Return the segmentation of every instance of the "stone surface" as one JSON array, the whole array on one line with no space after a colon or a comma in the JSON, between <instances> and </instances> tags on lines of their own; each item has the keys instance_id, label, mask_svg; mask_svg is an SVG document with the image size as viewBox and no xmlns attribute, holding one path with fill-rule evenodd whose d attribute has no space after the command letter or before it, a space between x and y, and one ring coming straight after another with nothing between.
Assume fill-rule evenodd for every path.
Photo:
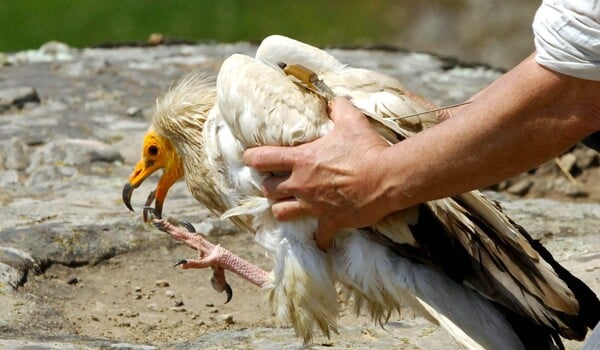
<instances>
[{"instance_id":1,"label":"stone surface","mask_svg":"<svg viewBox=\"0 0 600 350\"><path fill-rule=\"evenodd\" d=\"M34 88L27 86L21 87L15 87L3 89L0 89L0 111L3 111L12 107L22 108L27 103L39 103L40 99L37 93Z\"/></svg>"},{"instance_id":2,"label":"stone surface","mask_svg":"<svg viewBox=\"0 0 600 350\"><path fill-rule=\"evenodd\" d=\"M147 128L155 98L186 71L197 69L214 76L222 60L233 53L253 54L256 46L248 43L184 45L77 50L53 41L36 50L2 55L0 87L0 293L0 348L35 349L193 349L198 348L301 349L301 342L290 329L276 325L260 292L233 279L234 301L223 306L224 297L210 289L210 275L171 268L181 258L195 255L140 220L140 209L148 192L157 184L154 176L135 192L132 202L136 212L130 214L121 202L121 189L139 156L142 137ZM511 215L554 253L557 259L599 293L600 241L600 191L597 153L576 146L565 159L579 184L574 191L553 162L498 186L504 190L525 181L527 197L542 195L562 200L522 199L493 193ZM337 48L329 51L342 61L352 65L373 69L400 79L407 88L441 105L461 102L502 74L484 65L473 65L422 53L387 50L346 50ZM372 325L364 315L357 317L344 308L339 334L329 339L319 338L313 349L458 349L446 333L424 320L404 313L391 319L384 329ZM270 261L248 235L237 233L231 223L219 221L190 197L184 184L179 182L171 189L164 213L189 221L205 233L268 267ZM568 342L568 349L580 349L581 343ZM578 197L568 197L579 190Z\"/></svg>"}]
</instances>

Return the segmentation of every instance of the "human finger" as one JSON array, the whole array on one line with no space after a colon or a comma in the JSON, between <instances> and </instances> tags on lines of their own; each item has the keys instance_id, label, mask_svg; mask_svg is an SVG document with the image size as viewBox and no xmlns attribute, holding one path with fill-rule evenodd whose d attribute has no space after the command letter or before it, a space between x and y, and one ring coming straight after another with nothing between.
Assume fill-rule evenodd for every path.
<instances>
[{"instance_id":1,"label":"human finger","mask_svg":"<svg viewBox=\"0 0 600 350\"><path fill-rule=\"evenodd\" d=\"M309 208L305 202L297 200L296 198L288 198L290 199L281 200L276 202L271 206L271 210L276 220L281 221L289 221L299 219L303 217L309 216L310 212Z\"/></svg>"},{"instance_id":2,"label":"human finger","mask_svg":"<svg viewBox=\"0 0 600 350\"><path fill-rule=\"evenodd\" d=\"M273 146L264 146L260 147L248 148L243 155L243 161L245 165L256 169L260 171L285 172L291 171L295 162L295 152L293 147Z\"/></svg>"}]
</instances>

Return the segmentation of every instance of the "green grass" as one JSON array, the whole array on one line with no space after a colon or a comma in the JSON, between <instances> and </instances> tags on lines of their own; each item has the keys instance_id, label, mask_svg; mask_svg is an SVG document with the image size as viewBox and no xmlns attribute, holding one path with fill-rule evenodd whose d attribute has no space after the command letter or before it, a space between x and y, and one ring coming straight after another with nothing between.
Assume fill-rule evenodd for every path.
<instances>
[{"instance_id":1,"label":"green grass","mask_svg":"<svg viewBox=\"0 0 600 350\"><path fill-rule=\"evenodd\" d=\"M283 34L318 45L339 44L384 43L394 35L394 22L389 20L391 10L396 6L393 0L304 1L298 2L267 0L246 1L236 0L195 1L177 0L79 0L0 0L0 51L9 52L38 47L49 40L58 40L76 47L94 46L103 43L116 43L146 40L152 32L162 33L165 37L198 41L212 40L221 42L258 41L270 34Z\"/></svg>"}]
</instances>

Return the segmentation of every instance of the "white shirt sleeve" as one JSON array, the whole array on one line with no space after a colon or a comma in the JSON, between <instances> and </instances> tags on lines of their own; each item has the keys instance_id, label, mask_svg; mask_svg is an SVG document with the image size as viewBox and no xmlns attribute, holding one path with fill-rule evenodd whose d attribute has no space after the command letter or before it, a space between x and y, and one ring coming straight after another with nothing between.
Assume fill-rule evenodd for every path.
<instances>
[{"instance_id":1,"label":"white shirt sleeve","mask_svg":"<svg viewBox=\"0 0 600 350\"><path fill-rule=\"evenodd\" d=\"M539 64L560 73L588 80L600 80L600 0L544 0L536 14L533 23L533 29L535 38L536 60Z\"/></svg>"}]
</instances>

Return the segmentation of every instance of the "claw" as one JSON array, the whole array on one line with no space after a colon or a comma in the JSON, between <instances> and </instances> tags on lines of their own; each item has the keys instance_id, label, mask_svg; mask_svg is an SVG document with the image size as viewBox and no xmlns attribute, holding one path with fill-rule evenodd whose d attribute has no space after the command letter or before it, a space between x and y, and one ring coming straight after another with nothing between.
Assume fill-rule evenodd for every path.
<instances>
[{"instance_id":1,"label":"claw","mask_svg":"<svg viewBox=\"0 0 600 350\"><path fill-rule=\"evenodd\" d=\"M214 274L212 278L211 276L211 283L213 287L216 291L221 292L225 291L226 295L226 300L225 304L229 303L231 300L233 296L233 291L230 285L225 281L223 286L220 286L218 283L215 275Z\"/></svg>"},{"instance_id":2,"label":"claw","mask_svg":"<svg viewBox=\"0 0 600 350\"><path fill-rule=\"evenodd\" d=\"M156 191L152 190L149 194L146 200L145 204L143 208L143 221L146 222L148 221L148 214L151 209L152 211L152 215L158 218L161 218L161 213L157 212L156 208L151 207L152 202L155 200L155 195Z\"/></svg>"},{"instance_id":3,"label":"claw","mask_svg":"<svg viewBox=\"0 0 600 350\"><path fill-rule=\"evenodd\" d=\"M233 296L233 292L232 289L228 283L225 283L224 289L226 293L227 298L225 304L229 303L231 300Z\"/></svg>"},{"instance_id":4,"label":"claw","mask_svg":"<svg viewBox=\"0 0 600 350\"><path fill-rule=\"evenodd\" d=\"M157 220L159 220L163 219L159 216L157 216L152 207L142 207L144 211L149 213L150 217L153 221L154 226L160 230L164 232L166 232L162 223ZM186 221L182 221L178 224L182 226L190 233L197 233L197 232L194 226L190 223Z\"/></svg>"},{"instance_id":5,"label":"claw","mask_svg":"<svg viewBox=\"0 0 600 350\"><path fill-rule=\"evenodd\" d=\"M183 259L179 261L172 267L178 267L176 266L182 265L187 263L187 259Z\"/></svg>"},{"instance_id":6,"label":"claw","mask_svg":"<svg viewBox=\"0 0 600 350\"><path fill-rule=\"evenodd\" d=\"M196 233L197 232L194 226L189 222L185 221L181 221L180 224L181 226L185 227L188 231L188 232L192 233Z\"/></svg>"}]
</instances>

